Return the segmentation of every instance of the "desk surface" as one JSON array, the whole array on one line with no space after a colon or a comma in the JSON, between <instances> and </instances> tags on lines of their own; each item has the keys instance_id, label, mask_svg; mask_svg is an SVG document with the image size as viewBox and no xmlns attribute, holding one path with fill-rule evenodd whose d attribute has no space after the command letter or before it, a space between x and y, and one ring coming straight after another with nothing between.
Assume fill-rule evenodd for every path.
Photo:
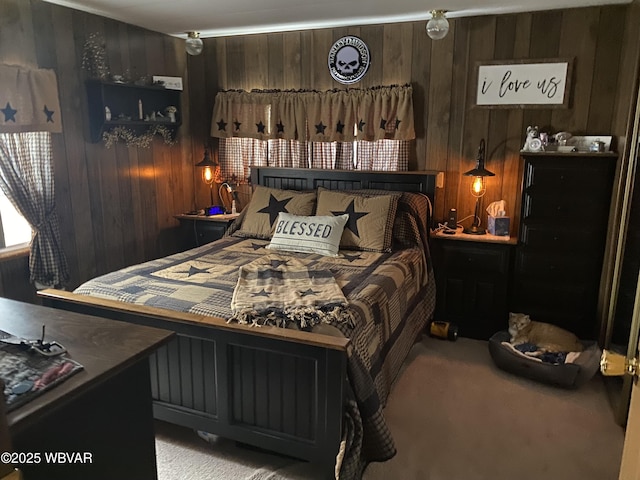
<instances>
[{"instance_id":1,"label":"desk surface","mask_svg":"<svg viewBox=\"0 0 640 480\"><path fill-rule=\"evenodd\" d=\"M40 338L43 324L46 326L45 340L56 340L68 349L67 355L83 365L84 369L58 385L8 414L7 419L12 435L34 423L53 409L81 395L94 386L114 376L143 358L147 357L157 348L170 340L174 332L111 320L0 298L0 329L15 335L31 339Z\"/></svg>"}]
</instances>

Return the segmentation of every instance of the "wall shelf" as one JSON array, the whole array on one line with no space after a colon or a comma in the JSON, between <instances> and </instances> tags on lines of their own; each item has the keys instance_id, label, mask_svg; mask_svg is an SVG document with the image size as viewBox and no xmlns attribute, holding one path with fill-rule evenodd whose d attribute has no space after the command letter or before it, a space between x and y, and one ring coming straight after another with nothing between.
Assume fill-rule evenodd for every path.
<instances>
[{"instance_id":1,"label":"wall shelf","mask_svg":"<svg viewBox=\"0 0 640 480\"><path fill-rule=\"evenodd\" d=\"M88 98L90 129L90 137L92 142L99 142L104 132L112 128L120 126L128 128L137 133L141 133L150 127L162 125L169 129L174 137L176 132L182 121L181 110L181 91L168 89L161 86L141 86L132 84L107 82L96 80L88 80L86 85ZM165 109L170 106L176 107L175 122L171 122L166 115ZM107 121L106 108L110 111L111 119ZM149 120L154 114L161 120ZM158 112L166 117L161 117L157 116ZM140 119L140 111L142 111L142 119Z\"/></svg>"}]
</instances>

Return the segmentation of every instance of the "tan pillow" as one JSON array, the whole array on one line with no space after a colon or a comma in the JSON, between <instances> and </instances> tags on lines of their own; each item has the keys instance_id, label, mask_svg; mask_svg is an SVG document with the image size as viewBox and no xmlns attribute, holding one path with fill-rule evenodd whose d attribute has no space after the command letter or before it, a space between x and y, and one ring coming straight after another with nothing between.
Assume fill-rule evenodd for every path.
<instances>
[{"instance_id":1,"label":"tan pillow","mask_svg":"<svg viewBox=\"0 0 640 480\"><path fill-rule=\"evenodd\" d=\"M256 186L249 204L245 208L246 212L240 229L232 235L236 236L267 239L271 238L279 213L284 212L296 215L308 216L313 214L316 200L316 192L301 192L290 190L284 190L260 186Z\"/></svg>"},{"instance_id":2,"label":"tan pillow","mask_svg":"<svg viewBox=\"0 0 640 480\"><path fill-rule=\"evenodd\" d=\"M394 223L389 224L390 214L395 216L395 206L397 206L397 196L387 195L366 196L355 194L348 194L321 189L318 193L318 202L315 215L340 215L345 213L349 214L349 219L345 225L339 248L382 252L389 251L391 237L387 233Z\"/></svg>"}]
</instances>

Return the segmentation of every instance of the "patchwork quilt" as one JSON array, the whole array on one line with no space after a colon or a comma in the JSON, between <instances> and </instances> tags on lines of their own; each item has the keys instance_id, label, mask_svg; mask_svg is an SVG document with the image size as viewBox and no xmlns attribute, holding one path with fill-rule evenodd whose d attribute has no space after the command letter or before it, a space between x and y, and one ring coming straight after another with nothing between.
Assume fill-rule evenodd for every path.
<instances>
[{"instance_id":1,"label":"patchwork quilt","mask_svg":"<svg viewBox=\"0 0 640 480\"><path fill-rule=\"evenodd\" d=\"M93 279L76 289L76 293L132 303L230 319L234 318L233 304L237 312L260 304L254 300L268 293L269 288L253 277L251 284L242 282L248 278L270 269L255 269L256 265L271 267L273 260L291 262L291 273L305 278L295 294L308 301L316 289L328 287L321 305L340 306L348 305L348 321L337 316L327 320L351 340L347 365L350 394L346 424L350 426L348 450L343 461L341 478L359 478L364 461L384 461L395 454L395 448L381 412L392 384L384 364L395 355L402 358L392 359L398 368L416 336L428 320L435 303L435 284L422 244L388 253L361 251L341 251L338 258L309 254L277 252L265 248L269 241L228 236L220 240L191 250L130 267ZM410 312L415 312L410 319L413 323L404 345L396 355L393 346L408 322L407 317ZM298 327L311 330L313 326L298 323ZM239 271L252 273L239 280ZM320 283L313 284L316 276Z\"/></svg>"}]
</instances>

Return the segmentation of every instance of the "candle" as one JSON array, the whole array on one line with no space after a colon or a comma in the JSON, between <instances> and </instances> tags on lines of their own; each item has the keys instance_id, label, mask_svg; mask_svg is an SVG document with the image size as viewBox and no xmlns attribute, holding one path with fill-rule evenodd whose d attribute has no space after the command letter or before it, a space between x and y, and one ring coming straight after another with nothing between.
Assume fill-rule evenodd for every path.
<instances>
[{"instance_id":1,"label":"candle","mask_svg":"<svg viewBox=\"0 0 640 480\"><path fill-rule=\"evenodd\" d=\"M139 119L142 120L143 118L143 111L142 102L140 98L138 101L138 107Z\"/></svg>"}]
</instances>

